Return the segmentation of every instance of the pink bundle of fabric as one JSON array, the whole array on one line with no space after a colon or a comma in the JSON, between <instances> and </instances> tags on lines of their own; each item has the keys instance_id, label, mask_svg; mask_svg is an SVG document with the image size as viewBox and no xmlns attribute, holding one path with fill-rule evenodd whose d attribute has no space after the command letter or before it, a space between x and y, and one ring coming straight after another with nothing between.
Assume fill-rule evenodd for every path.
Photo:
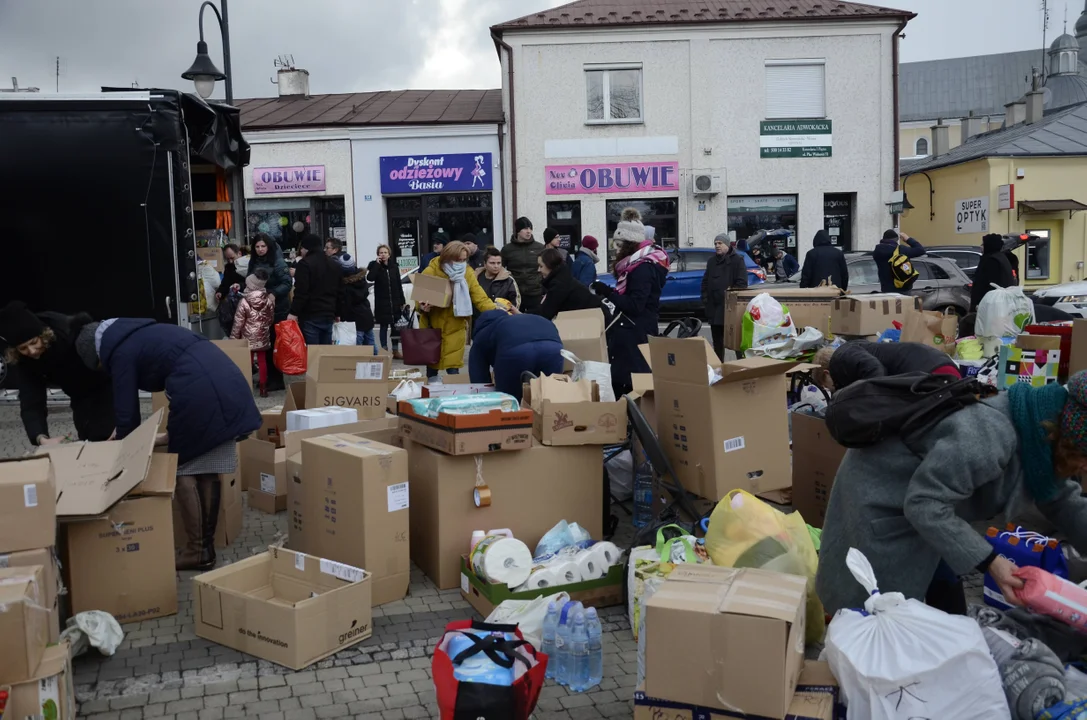
<instances>
[{"instance_id":1,"label":"pink bundle of fabric","mask_svg":"<svg viewBox=\"0 0 1087 720\"><path fill-rule=\"evenodd\" d=\"M1016 592L1017 596L1031 610L1059 620L1082 632L1087 633L1087 590L1040 568L1034 567L1025 567L1016 571L1016 576L1025 582L1024 588Z\"/></svg>"}]
</instances>

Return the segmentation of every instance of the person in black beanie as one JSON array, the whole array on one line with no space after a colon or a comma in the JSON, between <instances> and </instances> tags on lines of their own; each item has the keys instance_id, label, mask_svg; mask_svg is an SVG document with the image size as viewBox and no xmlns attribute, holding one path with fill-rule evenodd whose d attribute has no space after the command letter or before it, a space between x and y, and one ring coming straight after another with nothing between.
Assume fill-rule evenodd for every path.
<instances>
[{"instance_id":1,"label":"person in black beanie","mask_svg":"<svg viewBox=\"0 0 1087 720\"><path fill-rule=\"evenodd\" d=\"M538 267L538 258L545 248L543 244L533 239L533 223L526 217L516 219L514 227L515 232L510 241L504 245L501 251L503 264L515 280L522 296L522 312L531 313L539 307L543 294L542 279Z\"/></svg>"},{"instance_id":2,"label":"person in black beanie","mask_svg":"<svg viewBox=\"0 0 1087 720\"><path fill-rule=\"evenodd\" d=\"M19 394L21 418L29 440L35 445L50 445L62 442L66 438L52 436L49 429L47 405L47 389L59 387L69 398L78 439L82 441L102 441L110 439L114 432L114 411L112 387L109 377L84 365L76 351L75 340L84 326L94 322L85 312L73 316L52 312L33 313L21 301L13 301L0 310L0 346L3 350L5 362L11 369Z\"/></svg>"}]
</instances>

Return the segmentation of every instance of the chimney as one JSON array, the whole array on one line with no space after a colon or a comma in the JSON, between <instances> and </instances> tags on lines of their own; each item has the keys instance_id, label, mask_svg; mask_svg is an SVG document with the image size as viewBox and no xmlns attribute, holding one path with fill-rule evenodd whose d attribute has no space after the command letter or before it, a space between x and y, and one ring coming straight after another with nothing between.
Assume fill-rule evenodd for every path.
<instances>
[{"instance_id":1,"label":"chimney","mask_svg":"<svg viewBox=\"0 0 1087 720\"><path fill-rule=\"evenodd\" d=\"M1044 112L1043 97L1043 92L1040 90L1034 90L1026 94L1025 113L1025 122L1028 124L1033 124L1040 121L1043 117Z\"/></svg>"},{"instance_id":2,"label":"chimney","mask_svg":"<svg viewBox=\"0 0 1087 720\"><path fill-rule=\"evenodd\" d=\"M309 96L309 72L304 69L288 68L279 69L277 75L278 93L280 97L291 96Z\"/></svg>"},{"instance_id":3,"label":"chimney","mask_svg":"<svg viewBox=\"0 0 1087 720\"><path fill-rule=\"evenodd\" d=\"M931 155L935 158L947 154L950 149L950 137L949 133L950 127L944 124L942 118L939 118L936 125L931 127Z\"/></svg>"},{"instance_id":4,"label":"chimney","mask_svg":"<svg viewBox=\"0 0 1087 720\"><path fill-rule=\"evenodd\" d=\"M1026 102L1022 99L1005 105L1005 117L1004 128L1011 127L1026 121Z\"/></svg>"},{"instance_id":5,"label":"chimney","mask_svg":"<svg viewBox=\"0 0 1087 720\"><path fill-rule=\"evenodd\" d=\"M983 119L975 116L971 110L969 116L962 119L961 128L962 142L964 143L979 134L983 131Z\"/></svg>"}]
</instances>

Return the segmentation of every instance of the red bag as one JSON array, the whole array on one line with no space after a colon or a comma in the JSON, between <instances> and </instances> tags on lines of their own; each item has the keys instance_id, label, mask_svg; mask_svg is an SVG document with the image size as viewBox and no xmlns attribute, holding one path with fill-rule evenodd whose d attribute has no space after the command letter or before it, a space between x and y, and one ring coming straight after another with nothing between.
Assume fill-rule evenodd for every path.
<instances>
[{"instance_id":1,"label":"red bag","mask_svg":"<svg viewBox=\"0 0 1087 720\"><path fill-rule=\"evenodd\" d=\"M273 353L273 361L276 367L285 375L304 375L307 370L307 347L303 336L297 322L293 320L286 320L275 325L276 338Z\"/></svg>"},{"instance_id":2,"label":"red bag","mask_svg":"<svg viewBox=\"0 0 1087 720\"><path fill-rule=\"evenodd\" d=\"M527 720L534 710L544 683L548 656L537 652L533 646L525 640L516 625L500 625L468 620L463 620L448 624L433 656L432 671L441 720ZM476 682L460 682L454 675L454 667L466 659L482 652L502 667L516 667L519 663L525 670L509 687ZM518 639L513 642L502 637L472 638L473 647L451 659L444 649L449 636L468 629L515 635Z\"/></svg>"}]
</instances>

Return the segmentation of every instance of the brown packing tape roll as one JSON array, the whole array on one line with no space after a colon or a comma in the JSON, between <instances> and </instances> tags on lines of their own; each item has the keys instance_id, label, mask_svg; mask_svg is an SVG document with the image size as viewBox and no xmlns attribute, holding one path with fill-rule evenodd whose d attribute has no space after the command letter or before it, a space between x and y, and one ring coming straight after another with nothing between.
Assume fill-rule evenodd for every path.
<instances>
[{"instance_id":1,"label":"brown packing tape roll","mask_svg":"<svg viewBox=\"0 0 1087 720\"><path fill-rule=\"evenodd\" d=\"M474 501L477 508L486 507L490 507L492 497L491 490L485 485L480 485L473 489Z\"/></svg>"}]
</instances>

